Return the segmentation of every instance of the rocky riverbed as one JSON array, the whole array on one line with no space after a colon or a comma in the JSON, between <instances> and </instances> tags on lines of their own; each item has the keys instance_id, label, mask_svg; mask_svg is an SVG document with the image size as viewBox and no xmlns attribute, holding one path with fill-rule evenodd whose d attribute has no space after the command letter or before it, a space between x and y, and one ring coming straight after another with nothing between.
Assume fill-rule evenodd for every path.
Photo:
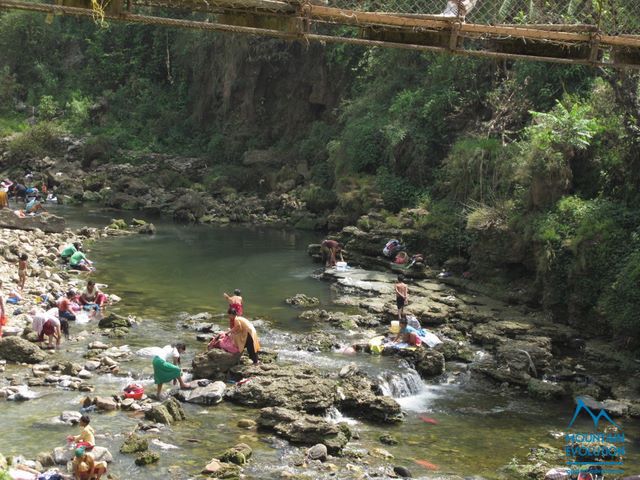
<instances>
[{"instance_id":1,"label":"rocky riverbed","mask_svg":"<svg viewBox=\"0 0 640 480\"><path fill-rule=\"evenodd\" d=\"M353 478L406 476L415 467L394 461L386 446L405 439L395 428L403 423L406 411L389 394L390 382L363 369L371 358L369 339L386 333L394 316L393 273L358 269L319 271L319 278L331 283L337 308L319 304L303 292L286 302L298 312L299 321L312 327L310 333L276 332L269 320L254 320L260 335L270 339L258 365L216 351L196 355L190 367L193 390L171 392L177 400L163 404L148 398L125 399L119 389L95 388L105 378L131 379L133 352L122 344L138 320L126 314L126 305L87 326L72 325L72 337L59 352L44 351L34 344L27 316L15 310L26 311L48 291L63 291L82 277L62 269L55 254L59 246L79 238L87 244L102 237L126 234L119 221L106 230L90 229L59 234L2 230L3 254L1 266L4 278L16 280L16 254L29 249L33 256L23 302L10 308L9 336L0 342L0 353L7 376L0 385L1 395L11 401L35 401L47 392L76 391L82 400L82 408L97 412L102 422L115 422L118 415L139 419L136 436L130 438L131 428L117 433L122 453L108 452L118 462L121 455L135 455L135 465L150 465L159 461L176 478L194 478L198 474L223 478L256 477L255 435L271 439L273 447L283 450L282 467L275 475L299 478ZM599 372L595 353L602 345L565 326L553 324L535 310L486 297L467 284L465 289L453 284L455 279L416 278L410 282L410 302L407 309L444 342L436 347L405 351L383 350L382 357L396 358L432 386L468 375L491 388L550 400L588 394L618 416L636 416L634 369L630 380L623 380L626 366L617 366L611 358L609 376ZM209 452L211 461L188 467L163 464L162 449L171 447L171 428L197 414L191 407L240 409L242 416L232 427L247 430L247 435ZM177 315L178 338L206 341L220 326L210 313ZM312 354L331 354L351 347L357 352L350 361L321 366L293 360L280 352L279 337L288 347ZM520 458L506 478L541 477L546 469L557 465L556 451L545 457L544 467L530 468L540 457ZM42 453L28 464L42 471L58 463L63 469L68 451ZM367 424L386 427L393 433L363 445L360 438ZM47 422L72 424L79 412L49 411ZM336 411L362 423L343 422Z\"/></svg>"}]
</instances>

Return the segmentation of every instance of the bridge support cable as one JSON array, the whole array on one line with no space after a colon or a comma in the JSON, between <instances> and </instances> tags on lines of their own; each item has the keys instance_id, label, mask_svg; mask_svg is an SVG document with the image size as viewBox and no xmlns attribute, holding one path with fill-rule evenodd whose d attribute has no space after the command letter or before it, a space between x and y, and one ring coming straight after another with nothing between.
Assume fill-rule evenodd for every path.
<instances>
[{"instance_id":1,"label":"bridge support cable","mask_svg":"<svg viewBox=\"0 0 640 480\"><path fill-rule=\"evenodd\" d=\"M543 61L559 63L599 66L640 68L640 35L608 35L601 30L600 16L593 17L595 24L495 24L471 23L461 15L447 17L439 15L412 13L375 12L347 9L298 1L270 0L214 0L212 4L195 0L127 0L127 7L114 10L105 9L100 16L105 20L263 36L295 41L313 41L436 52L487 58ZM0 9L15 9L49 14L94 17L94 11L90 8L68 5L72 1L76 5L84 0L60 0L62 4L55 4L16 0L0 0ZM197 12L201 20L167 17L150 14L157 12L165 13L178 11ZM465 5L477 5L466 0L448 0L459 4L462 13ZM351 29L346 35L345 26Z\"/></svg>"}]
</instances>

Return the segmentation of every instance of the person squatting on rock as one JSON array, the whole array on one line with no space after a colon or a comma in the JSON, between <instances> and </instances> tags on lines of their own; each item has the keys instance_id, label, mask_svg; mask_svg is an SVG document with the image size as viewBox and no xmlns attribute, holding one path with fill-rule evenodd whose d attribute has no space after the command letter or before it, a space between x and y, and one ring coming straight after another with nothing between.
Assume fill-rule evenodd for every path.
<instances>
[{"instance_id":1,"label":"person squatting on rock","mask_svg":"<svg viewBox=\"0 0 640 480\"><path fill-rule=\"evenodd\" d=\"M104 306L107 301L107 296L102 292L98 289L93 280L89 280L87 283L87 286L80 296L79 300L80 304L84 306L93 308L97 311L104 310Z\"/></svg>"},{"instance_id":2,"label":"person squatting on rock","mask_svg":"<svg viewBox=\"0 0 640 480\"><path fill-rule=\"evenodd\" d=\"M321 243L321 250L325 264L325 267L332 267L336 265L337 261L337 254L342 253L342 245L338 242L334 240L326 239Z\"/></svg>"},{"instance_id":3,"label":"person squatting on rock","mask_svg":"<svg viewBox=\"0 0 640 480\"><path fill-rule=\"evenodd\" d=\"M76 317L72 310L71 301L76 295L73 290L69 290L66 295L58 299L57 303L58 311L58 315L62 328L64 334L67 339L69 338L69 326L68 321L75 321Z\"/></svg>"},{"instance_id":4,"label":"person squatting on rock","mask_svg":"<svg viewBox=\"0 0 640 480\"><path fill-rule=\"evenodd\" d=\"M82 246L80 242L75 242L69 245L66 245L60 253L62 260L66 263L68 263L72 255L79 251L82 251Z\"/></svg>"},{"instance_id":5,"label":"person squatting on rock","mask_svg":"<svg viewBox=\"0 0 640 480\"><path fill-rule=\"evenodd\" d=\"M85 447L78 447L74 452L74 459L72 463L72 469L74 477L74 480L99 480L106 471L106 462L95 462L91 455L87 454Z\"/></svg>"}]
</instances>

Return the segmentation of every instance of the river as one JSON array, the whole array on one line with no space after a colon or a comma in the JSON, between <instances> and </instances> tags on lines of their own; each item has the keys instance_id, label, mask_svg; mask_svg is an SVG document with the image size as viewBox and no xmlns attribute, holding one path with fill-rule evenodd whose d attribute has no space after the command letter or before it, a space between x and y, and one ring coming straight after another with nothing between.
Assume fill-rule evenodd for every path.
<instances>
[{"instance_id":1,"label":"river","mask_svg":"<svg viewBox=\"0 0 640 480\"><path fill-rule=\"evenodd\" d=\"M515 457L522 458L541 443L562 448L563 440L554 438L550 432L562 432L572 417L574 406L567 402L544 403L480 382L471 381L466 366L452 364L443 383L429 385L393 358L362 355L353 357L335 353L323 354L298 352L287 337L287 332L305 332L311 328L296 318L299 311L285 304L284 299L298 292L320 298L322 307L332 309L330 285L313 278L315 266L306 254L306 244L320 240L316 234L271 228L243 227L181 226L154 218L158 231L155 236L132 236L107 239L92 245L89 257L96 262L95 281L109 285L107 291L121 296L123 301L112 309L120 313L136 315L141 321L125 340L103 339L94 327L90 330L98 339L118 345L129 345L132 349L182 340L189 345L184 363L188 365L195 352L204 348L192 332L176 326L176 312L211 312L220 326L226 325L224 292L241 287L247 317L265 319L269 329L261 331L264 348L279 350L281 358L309 363L334 371L354 361L373 375L383 377L385 390L396 397L407 414L406 422L392 427L357 422L354 426L361 437L349 445L361 449L384 448L396 457L391 463L407 466L417 478L455 478L478 475L489 479L505 477L498 470ZM92 415L92 424L98 433L98 443L108 447L116 457L110 471L124 479L166 479L170 465L173 478L186 478L197 473L213 456L240 441L250 444L255 454L245 472L248 478L279 478L293 450L271 437L236 427L237 419L255 418L257 412L226 403L210 407L185 405L188 420L157 436L161 441L178 447L164 452L158 465L140 468L133 465L133 457L117 454L123 432L133 429L140 419L132 413L118 412ZM46 424L63 410L77 410L82 393L48 389L43 397L26 403L0 402L0 423L4 428L0 440L0 453L21 454L29 458L62 444L73 429ZM74 226L105 226L111 214L85 208L58 207ZM628 443L627 471L638 470L638 421L623 422ZM97 394L109 395L119 392L132 378L104 377L94 378ZM153 372L148 361L136 360L122 364L134 377L149 381ZM58 355L81 362L84 349L71 343ZM401 442L393 446L382 445L377 438L388 431ZM434 473L414 461L423 459L439 467ZM19 370L8 366L5 376L9 377ZM419 418L425 415L436 421L427 423ZM352 472L336 478L356 478ZM586 420L581 426L589 430Z\"/></svg>"}]
</instances>

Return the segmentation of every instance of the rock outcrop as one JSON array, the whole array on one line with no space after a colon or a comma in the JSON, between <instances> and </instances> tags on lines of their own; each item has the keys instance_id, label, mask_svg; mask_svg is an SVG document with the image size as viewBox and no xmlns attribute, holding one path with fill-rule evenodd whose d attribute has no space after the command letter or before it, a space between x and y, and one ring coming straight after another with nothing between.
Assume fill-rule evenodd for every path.
<instances>
[{"instance_id":1,"label":"rock outcrop","mask_svg":"<svg viewBox=\"0 0 640 480\"><path fill-rule=\"evenodd\" d=\"M34 364L44 361L46 357L45 352L41 350L38 346L28 341L18 337L8 337L0 339L0 358L9 362Z\"/></svg>"},{"instance_id":2,"label":"rock outcrop","mask_svg":"<svg viewBox=\"0 0 640 480\"><path fill-rule=\"evenodd\" d=\"M321 443L326 446L328 452L335 455L339 454L348 442L351 436L350 430L346 424L338 425L329 422L320 417L306 414L302 415L298 412L286 408L276 407L268 407L261 410L258 420L258 427L263 430L272 431L294 444L299 445L311 446Z\"/></svg>"},{"instance_id":3,"label":"rock outcrop","mask_svg":"<svg viewBox=\"0 0 640 480\"><path fill-rule=\"evenodd\" d=\"M33 231L34 230L40 230L47 233L62 233L66 227L64 218L51 214L45 212L37 215L32 216L20 217L11 210L3 207L0 211L0 228L4 228Z\"/></svg>"}]
</instances>

